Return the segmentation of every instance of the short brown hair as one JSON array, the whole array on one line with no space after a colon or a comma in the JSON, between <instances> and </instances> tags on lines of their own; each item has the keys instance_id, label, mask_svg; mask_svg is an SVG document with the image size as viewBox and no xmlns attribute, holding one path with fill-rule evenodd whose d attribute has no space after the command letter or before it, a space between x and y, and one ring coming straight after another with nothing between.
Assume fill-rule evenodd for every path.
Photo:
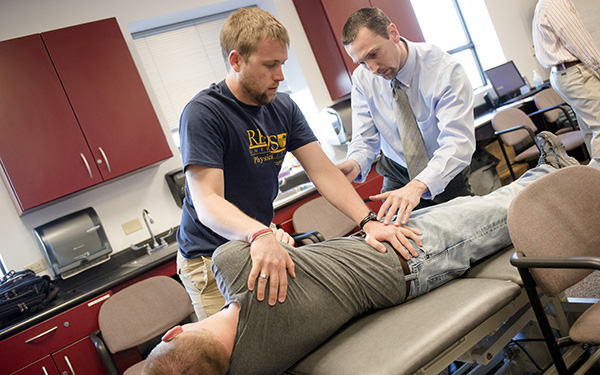
<instances>
[{"instance_id":1,"label":"short brown hair","mask_svg":"<svg viewBox=\"0 0 600 375\"><path fill-rule=\"evenodd\" d=\"M234 50L238 51L246 61L258 49L258 45L264 37L284 43L289 47L289 36L287 30L279 20L275 18L272 14L264 10L255 7L239 9L230 15L226 21L221 31L220 38L221 51L224 58L227 62L230 53Z\"/></svg>"},{"instance_id":2,"label":"short brown hair","mask_svg":"<svg viewBox=\"0 0 600 375\"><path fill-rule=\"evenodd\" d=\"M142 375L225 375L229 367L229 356L224 346L215 335L206 330L192 332L185 332L179 335L172 340L167 342L160 342L151 352L145 362Z\"/></svg>"},{"instance_id":3,"label":"short brown hair","mask_svg":"<svg viewBox=\"0 0 600 375\"><path fill-rule=\"evenodd\" d=\"M351 44L355 39L359 31L362 27L366 27L374 33L387 39L389 38L387 28L393 22L378 8L370 7L372 8L363 8L353 12L346 22L342 30L341 43L345 46Z\"/></svg>"}]
</instances>

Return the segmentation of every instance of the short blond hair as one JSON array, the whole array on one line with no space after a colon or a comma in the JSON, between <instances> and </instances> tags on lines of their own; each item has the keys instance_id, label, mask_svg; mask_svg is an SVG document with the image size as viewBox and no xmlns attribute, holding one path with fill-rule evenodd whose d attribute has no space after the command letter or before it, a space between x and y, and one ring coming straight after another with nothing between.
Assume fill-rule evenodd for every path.
<instances>
[{"instance_id":1,"label":"short blond hair","mask_svg":"<svg viewBox=\"0 0 600 375\"><path fill-rule=\"evenodd\" d=\"M230 53L234 50L238 51L246 61L258 48L259 44L264 37L284 43L289 47L289 36L287 30L279 20L270 13L259 8L252 7L250 8L240 8L229 16L224 25L221 31L220 38L221 51L226 62Z\"/></svg>"},{"instance_id":2,"label":"short blond hair","mask_svg":"<svg viewBox=\"0 0 600 375\"><path fill-rule=\"evenodd\" d=\"M223 344L213 333L203 330L192 332L185 332L179 335L172 340L167 342L161 342L153 349L147 358L142 373L144 375L225 375L229 367L229 356Z\"/></svg>"}]
</instances>

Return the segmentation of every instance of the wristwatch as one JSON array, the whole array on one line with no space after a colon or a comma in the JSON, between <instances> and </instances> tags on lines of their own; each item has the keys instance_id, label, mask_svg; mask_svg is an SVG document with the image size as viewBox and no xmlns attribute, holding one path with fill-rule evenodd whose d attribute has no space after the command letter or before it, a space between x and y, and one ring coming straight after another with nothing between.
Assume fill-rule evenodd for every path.
<instances>
[{"instance_id":1,"label":"wristwatch","mask_svg":"<svg viewBox=\"0 0 600 375\"><path fill-rule=\"evenodd\" d=\"M371 221L378 221L377 218L377 214L372 211L370 211L368 215L363 219L362 220L359 225L362 231L365 224Z\"/></svg>"}]
</instances>

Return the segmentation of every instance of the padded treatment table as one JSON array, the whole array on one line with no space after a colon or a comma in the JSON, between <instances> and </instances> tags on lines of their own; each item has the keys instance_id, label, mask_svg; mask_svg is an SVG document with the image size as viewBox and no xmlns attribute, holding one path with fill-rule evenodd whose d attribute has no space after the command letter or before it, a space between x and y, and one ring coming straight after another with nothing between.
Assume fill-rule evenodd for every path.
<instances>
[{"instance_id":1,"label":"padded treatment table","mask_svg":"<svg viewBox=\"0 0 600 375\"><path fill-rule=\"evenodd\" d=\"M398 306L364 314L355 318L339 330L334 336L288 370L285 374L327 375L376 374L437 374L459 357L465 357L467 362L488 364L521 329L533 318L517 269L510 264L509 260L514 250L511 246L472 267L466 274L425 295Z\"/></svg>"}]
</instances>

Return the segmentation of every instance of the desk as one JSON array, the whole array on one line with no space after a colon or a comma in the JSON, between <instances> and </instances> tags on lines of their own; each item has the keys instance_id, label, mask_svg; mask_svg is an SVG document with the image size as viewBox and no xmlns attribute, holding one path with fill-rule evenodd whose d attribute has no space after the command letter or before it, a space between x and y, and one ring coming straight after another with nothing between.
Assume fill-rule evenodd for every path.
<instances>
[{"instance_id":1,"label":"desk","mask_svg":"<svg viewBox=\"0 0 600 375\"><path fill-rule=\"evenodd\" d=\"M474 118L475 133L477 145L484 146L495 140L494 130L492 126L492 120L495 114L498 112L508 108L518 108L522 110L527 114L535 112L537 109L535 105L533 96L529 96L518 101L490 110L479 115Z\"/></svg>"}]
</instances>

